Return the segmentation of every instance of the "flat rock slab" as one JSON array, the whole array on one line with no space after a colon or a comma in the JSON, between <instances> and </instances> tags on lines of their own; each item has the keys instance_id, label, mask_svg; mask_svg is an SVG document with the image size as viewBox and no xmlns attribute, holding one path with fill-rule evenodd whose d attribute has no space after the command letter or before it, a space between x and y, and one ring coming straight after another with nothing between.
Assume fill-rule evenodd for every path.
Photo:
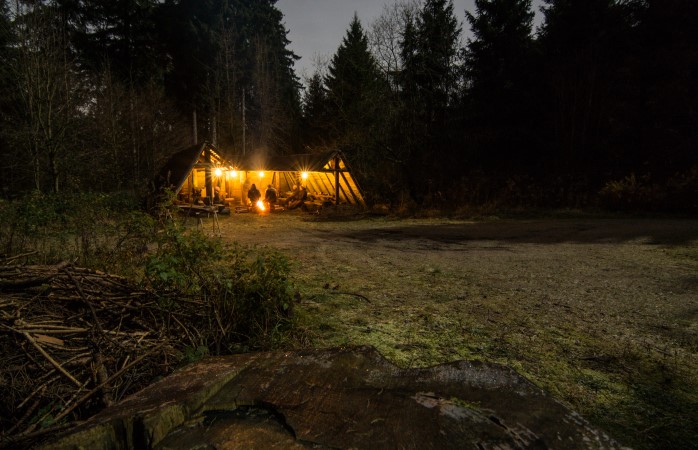
<instances>
[{"instance_id":1,"label":"flat rock slab","mask_svg":"<svg viewBox=\"0 0 698 450\"><path fill-rule=\"evenodd\" d=\"M187 367L102 412L71 432L43 445L51 449L143 449L342 448L441 449L450 448L499 449L580 449L619 448L618 444L511 369L500 365L462 361L422 369L401 369L388 362L372 346L311 351L256 353L210 358Z\"/></svg>"}]
</instances>

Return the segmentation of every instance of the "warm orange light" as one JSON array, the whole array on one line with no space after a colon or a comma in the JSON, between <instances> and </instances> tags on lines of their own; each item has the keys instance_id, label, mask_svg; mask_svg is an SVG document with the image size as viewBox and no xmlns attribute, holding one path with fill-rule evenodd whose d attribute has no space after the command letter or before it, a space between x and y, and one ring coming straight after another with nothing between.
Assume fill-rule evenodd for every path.
<instances>
[{"instance_id":1,"label":"warm orange light","mask_svg":"<svg viewBox=\"0 0 698 450\"><path fill-rule=\"evenodd\" d=\"M217 177L221 177L223 173L223 170L220 168L216 168L214 171L215 176Z\"/></svg>"},{"instance_id":2,"label":"warm orange light","mask_svg":"<svg viewBox=\"0 0 698 450\"><path fill-rule=\"evenodd\" d=\"M237 176L238 175L236 170L232 170L228 172L228 177L231 178L236 178Z\"/></svg>"},{"instance_id":3,"label":"warm orange light","mask_svg":"<svg viewBox=\"0 0 698 450\"><path fill-rule=\"evenodd\" d=\"M260 178L263 178L265 174L264 171L261 171L258 173Z\"/></svg>"},{"instance_id":4,"label":"warm orange light","mask_svg":"<svg viewBox=\"0 0 698 450\"><path fill-rule=\"evenodd\" d=\"M301 175L302 179L305 180L308 178L308 172L302 172Z\"/></svg>"},{"instance_id":5,"label":"warm orange light","mask_svg":"<svg viewBox=\"0 0 698 450\"><path fill-rule=\"evenodd\" d=\"M258 200L256 204L258 209L261 211L265 211L265 206L262 200Z\"/></svg>"}]
</instances>

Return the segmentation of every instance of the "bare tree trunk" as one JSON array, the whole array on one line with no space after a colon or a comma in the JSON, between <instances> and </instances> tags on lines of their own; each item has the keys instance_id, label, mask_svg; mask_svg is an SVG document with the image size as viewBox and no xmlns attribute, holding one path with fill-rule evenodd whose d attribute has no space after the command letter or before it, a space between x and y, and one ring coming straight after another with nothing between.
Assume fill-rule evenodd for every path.
<instances>
[{"instance_id":1,"label":"bare tree trunk","mask_svg":"<svg viewBox=\"0 0 698 450\"><path fill-rule=\"evenodd\" d=\"M192 111L192 133L193 143L194 145L198 144L198 132L197 115L197 111L195 106Z\"/></svg>"},{"instance_id":2,"label":"bare tree trunk","mask_svg":"<svg viewBox=\"0 0 698 450\"><path fill-rule=\"evenodd\" d=\"M17 14L22 16L21 25L17 27L17 49L18 59L12 68L20 103L22 120L15 124L14 145L18 148L31 148L32 183L37 190L41 190L45 187L54 192L58 192L65 167L61 162L66 157L69 146L66 141L71 135L68 131L75 122L80 83L74 81L75 67L68 58L66 33L57 25L55 8L40 6L28 6L26 10L17 10ZM48 186L41 185L45 177L49 183Z\"/></svg>"},{"instance_id":3,"label":"bare tree trunk","mask_svg":"<svg viewBox=\"0 0 698 450\"><path fill-rule=\"evenodd\" d=\"M215 111L214 106L212 106L212 110L211 129L211 144L215 146L217 145L217 117L218 117Z\"/></svg>"}]
</instances>

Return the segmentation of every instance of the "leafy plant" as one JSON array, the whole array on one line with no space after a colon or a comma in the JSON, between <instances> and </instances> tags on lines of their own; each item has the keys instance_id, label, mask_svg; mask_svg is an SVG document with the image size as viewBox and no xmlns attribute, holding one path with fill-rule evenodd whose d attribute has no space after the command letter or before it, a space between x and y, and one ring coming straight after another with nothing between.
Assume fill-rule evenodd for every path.
<instances>
[{"instance_id":1,"label":"leafy plant","mask_svg":"<svg viewBox=\"0 0 698 450\"><path fill-rule=\"evenodd\" d=\"M136 203L132 197L122 194L69 193L48 195L35 192L20 199L0 202L0 251L6 255L29 254L34 255L25 262L49 264L67 260L82 265L129 274L144 253L144 249L152 239L154 224L152 217L139 211Z\"/></svg>"},{"instance_id":2,"label":"leafy plant","mask_svg":"<svg viewBox=\"0 0 698 450\"><path fill-rule=\"evenodd\" d=\"M293 297L293 290L289 279L290 265L285 257L271 250L245 247L235 244L227 246L198 232L188 232L172 224L159 237L157 251L148 260L145 270L146 281L157 291L168 294L162 306L173 313L179 306L178 301L195 298L203 301L200 329L203 345L217 353L235 352L243 348L274 348L284 341L286 334L292 330L291 314Z\"/></svg>"}]
</instances>

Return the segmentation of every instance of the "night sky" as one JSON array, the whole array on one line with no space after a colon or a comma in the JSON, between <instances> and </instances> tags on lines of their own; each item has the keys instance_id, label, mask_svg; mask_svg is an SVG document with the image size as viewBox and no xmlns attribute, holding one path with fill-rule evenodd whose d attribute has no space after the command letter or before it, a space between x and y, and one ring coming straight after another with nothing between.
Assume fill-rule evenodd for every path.
<instances>
[{"instance_id":1,"label":"night sky","mask_svg":"<svg viewBox=\"0 0 698 450\"><path fill-rule=\"evenodd\" d=\"M356 11L365 30L369 31L371 22L382 13L384 5L394 4L394 0L279 0L276 7L283 12L285 25L289 31L290 47L301 59L296 62L296 72L299 77L309 76L313 73L317 56L329 58L336 52ZM454 10L460 22L465 22L465 11L475 11L474 0L453 0ZM533 0L533 7L537 14L536 21L536 27L542 17L539 10L543 0ZM463 26L464 39L468 37L470 31L469 24Z\"/></svg>"}]
</instances>

